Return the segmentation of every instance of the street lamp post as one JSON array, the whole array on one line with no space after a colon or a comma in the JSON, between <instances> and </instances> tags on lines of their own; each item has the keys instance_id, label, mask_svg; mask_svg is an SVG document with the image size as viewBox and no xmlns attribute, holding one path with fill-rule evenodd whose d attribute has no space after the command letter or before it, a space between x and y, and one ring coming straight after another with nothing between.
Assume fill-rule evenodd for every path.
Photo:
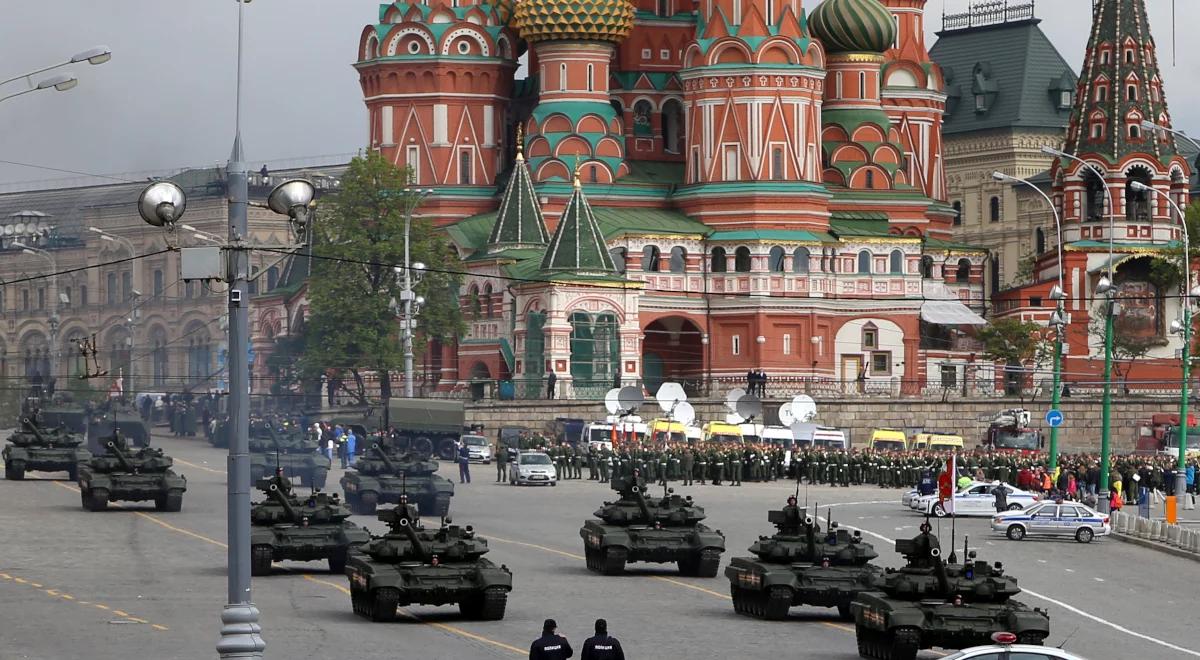
<instances>
[{"instance_id":1,"label":"street lamp post","mask_svg":"<svg viewBox=\"0 0 1200 660\"><path fill-rule=\"evenodd\" d=\"M1186 453L1189 435L1188 430L1190 362L1190 346L1192 335L1191 297L1193 293L1192 288L1190 249L1190 240L1185 213L1168 194L1147 185L1139 181L1130 183L1132 190L1151 193L1164 199L1180 219L1184 248L1183 262L1185 291L1182 300L1182 319L1172 322L1171 331L1183 337L1182 357L1182 371L1179 427L1180 431L1175 487L1177 513L1182 515L1187 487L1186 482Z\"/></svg>"},{"instance_id":2,"label":"street lamp post","mask_svg":"<svg viewBox=\"0 0 1200 660\"><path fill-rule=\"evenodd\" d=\"M1028 186L1039 194L1046 202L1052 211L1055 222L1057 236L1058 284L1051 289L1049 297L1056 302L1056 309L1051 317L1049 325L1055 329L1055 350L1053 370L1053 387L1051 405L1052 409L1058 409L1060 404L1063 348L1063 343L1066 321L1065 306L1063 234L1060 214L1052 199L1040 188L1028 180L995 171L992 177L998 181ZM1058 426L1052 426L1050 430L1049 465L1048 469L1053 473L1057 466L1058 456Z\"/></svg>"},{"instance_id":3,"label":"street lamp post","mask_svg":"<svg viewBox=\"0 0 1200 660\"><path fill-rule=\"evenodd\" d=\"M52 311L48 321L50 338L49 357L49 372L46 376L47 382L57 377L58 367L58 352L57 338L60 325L60 317L59 313L60 305L58 283L58 272L57 261L54 255L46 250L29 246L19 241L11 244L15 248L21 249L23 253L33 256L38 256L46 259L50 265L51 283L51 297Z\"/></svg>"},{"instance_id":4,"label":"street lamp post","mask_svg":"<svg viewBox=\"0 0 1200 660\"><path fill-rule=\"evenodd\" d=\"M413 339L416 309L419 304L413 290L414 280L412 273L414 269L420 271L417 276L418 281L423 275L425 268L424 263L410 263L410 240L412 216L416 209L425 198L432 193L432 189L414 189L406 188L402 191L406 194L403 281L403 287L401 291L401 301L403 308L403 340L405 380L405 398L414 397L414 371Z\"/></svg>"},{"instance_id":5,"label":"street lamp post","mask_svg":"<svg viewBox=\"0 0 1200 660\"><path fill-rule=\"evenodd\" d=\"M1099 510L1105 513L1109 512L1109 499L1106 495L1109 488L1111 445L1111 427L1113 348L1114 323L1117 305L1115 298L1116 293L1114 261L1115 219L1115 205L1111 190L1104 173L1099 167L1077 156L1044 145L1043 153L1079 163L1096 175L1104 189L1109 221L1109 256L1106 269L1107 275L1101 277L1094 292L1105 298L1104 369L1100 476L1098 506Z\"/></svg>"},{"instance_id":6,"label":"street lamp post","mask_svg":"<svg viewBox=\"0 0 1200 660\"><path fill-rule=\"evenodd\" d=\"M23 90L0 97L0 102L36 91L51 89L58 91L68 91L77 85L78 81L73 75L59 75L44 79L35 84L32 80L33 76L66 66L84 62L94 65L102 64L110 60L112 55L111 50L106 46L99 46L76 54L67 61L48 66L0 81L0 86L23 79L27 81L27 88Z\"/></svg>"}]
</instances>

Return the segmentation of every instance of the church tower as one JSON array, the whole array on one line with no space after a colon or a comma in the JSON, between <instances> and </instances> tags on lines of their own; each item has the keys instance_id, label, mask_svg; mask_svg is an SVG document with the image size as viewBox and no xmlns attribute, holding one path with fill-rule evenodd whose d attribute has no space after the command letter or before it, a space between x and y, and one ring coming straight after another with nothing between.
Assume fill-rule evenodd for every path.
<instances>
[{"instance_id":1,"label":"church tower","mask_svg":"<svg viewBox=\"0 0 1200 660\"><path fill-rule=\"evenodd\" d=\"M587 181L594 183L611 183L629 171L624 158L624 130L622 120L609 98L610 65L616 48L632 31L635 10L628 0L524 0L515 6L512 25L534 50L535 75L539 85L538 101L527 123L526 153L535 181L557 180L567 182L572 180L572 172L579 169Z\"/></svg>"},{"instance_id":2,"label":"church tower","mask_svg":"<svg viewBox=\"0 0 1200 660\"><path fill-rule=\"evenodd\" d=\"M802 7L797 0L701 0L695 39L686 47L679 77L683 84L686 127L684 187L674 195L683 211L714 228L803 230L821 232L828 230L828 194L821 185L820 134L825 54L820 44L811 37Z\"/></svg>"},{"instance_id":3,"label":"church tower","mask_svg":"<svg viewBox=\"0 0 1200 660\"><path fill-rule=\"evenodd\" d=\"M492 198L497 175L502 169L517 53L515 35L505 26L512 9L510 0L494 3L478 0L431 0L427 2L397 2L380 4L378 23L366 26L360 38L356 67L368 111L371 148L380 151L393 163L410 168L415 185L438 189L438 193L422 206L422 212L438 218L440 222L451 222L483 211L494 204Z\"/></svg>"},{"instance_id":4,"label":"church tower","mask_svg":"<svg viewBox=\"0 0 1200 660\"><path fill-rule=\"evenodd\" d=\"M1187 204L1189 165L1179 154L1172 134L1143 129L1143 120L1170 128L1171 121L1159 71L1155 43L1151 35L1144 0L1100 0L1094 3L1092 27L1064 150L1092 164L1092 169L1067 159L1057 161L1053 167L1054 195L1063 212L1065 242L1089 241L1163 245L1180 237L1179 220L1159 194L1134 191L1130 184L1137 181L1169 195L1182 206ZM1105 201L1105 187L1095 169L1099 170L1112 195L1111 204ZM1110 215L1114 225L1114 236L1108 236Z\"/></svg>"}]
</instances>

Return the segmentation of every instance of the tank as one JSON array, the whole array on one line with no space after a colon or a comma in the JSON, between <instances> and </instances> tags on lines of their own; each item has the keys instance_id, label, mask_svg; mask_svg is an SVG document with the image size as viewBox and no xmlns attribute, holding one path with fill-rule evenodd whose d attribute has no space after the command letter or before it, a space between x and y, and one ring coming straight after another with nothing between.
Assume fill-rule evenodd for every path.
<instances>
[{"instance_id":1,"label":"tank","mask_svg":"<svg viewBox=\"0 0 1200 660\"><path fill-rule=\"evenodd\" d=\"M94 456L80 469L79 484L84 508L91 511L103 511L110 501L140 501L153 500L159 511L177 512L181 510L183 494L186 490L186 478L170 469L174 461L159 448L149 447L131 450L120 430L103 440L106 453Z\"/></svg>"},{"instance_id":2,"label":"tank","mask_svg":"<svg viewBox=\"0 0 1200 660\"><path fill-rule=\"evenodd\" d=\"M135 447L148 447L150 443L150 430L135 408L120 401L110 400L96 407L88 416L88 434L89 448L93 454L105 454L105 441L119 430L127 445Z\"/></svg>"},{"instance_id":3,"label":"tank","mask_svg":"<svg viewBox=\"0 0 1200 660\"><path fill-rule=\"evenodd\" d=\"M331 572L343 574L351 547L368 542L371 536L348 519L351 513L340 500L338 495L315 491L306 498L300 498L293 492L291 480L278 472L275 476L261 479L256 482L256 487L266 495L266 499L253 505L251 512L251 573L255 576L270 575L273 561L292 560L302 561L327 560Z\"/></svg>"},{"instance_id":4,"label":"tank","mask_svg":"<svg viewBox=\"0 0 1200 660\"><path fill-rule=\"evenodd\" d=\"M504 617L508 594L512 588L512 573L505 565L498 566L482 556L489 550L486 540L476 536L471 526L459 527L444 517L439 529L433 531L422 529L417 508L402 497L397 507L379 510L377 517L388 525L390 531L353 550L346 565L354 614L376 621L391 621L397 616L397 607L414 604L435 605L457 604L464 618L482 620L498 620Z\"/></svg>"},{"instance_id":5,"label":"tank","mask_svg":"<svg viewBox=\"0 0 1200 660\"><path fill-rule=\"evenodd\" d=\"M437 474L438 463L427 450L427 443L420 449L401 450L393 445L374 442L363 455L357 459L352 470L347 470L340 481L348 504L355 513L365 515L373 514L378 504L399 502L402 495L408 495L408 502L415 503L422 515L440 517L448 516L454 489L453 482Z\"/></svg>"},{"instance_id":6,"label":"tank","mask_svg":"<svg viewBox=\"0 0 1200 660\"><path fill-rule=\"evenodd\" d=\"M725 545L724 535L700 523L705 517L703 508L694 504L691 496L681 497L666 487L662 498L646 498L646 482L635 470L633 475L614 477L610 486L620 494L619 500L604 503L594 514L598 519L588 519L579 532L584 542L587 569L607 575L622 574L628 562L676 563L682 576L715 577Z\"/></svg>"},{"instance_id":7,"label":"tank","mask_svg":"<svg viewBox=\"0 0 1200 660\"><path fill-rule=\"evenodd\" d=\"M849 533L832 521L824 534L815 518L796 505L796 497L790 497L785 508L768 512L768 521L778 529L773 536L761 536L748 549L755 557L734 557L726 568L734 609L739 614L772 620L786 619L790 607L801 605L836 607L843 620L851 617L851 603L858 594L872 590L875 579L882 573L881 569L868 563L879 556L871 544L864 542L860 532Z\"/></svg>"},{"instance_id":8,"label":"tank","mask_svg":"<svg viewBox=\"0 0 1200 660\"><path fill-rule=\"evenodd\" d=\"M963 564L944 562L939 542L926 521L914 539L896 540L896 550L906 558L907 564L899 569L889 569L877 578L875 590L859 594L851 605L860 657L887 660L913 660L922 648L956 649L991 643L992 635L998 632L1014 633L1021 644L1041 644L1049 633L1049 616L1045 610L1030 607L1012 598L1020 593L1016 578L1004 574L1001 563L989 564L976 558L974 551L966 552Z\"/></svg>"},{"instance_id":9,"label":"tank","mask_svg":"<svg viewBox=\"0 0 1200 660\"><path fill-rule=\"evenodd\" d=\"M21 420L21 427L8 438L9 444L2 451L5 470L5 478L11 480L23 480L27 471L54 472L65 471L72 482L78 480L80 464L89 461L92 454L82 446L84 438L63 428L51 429L39 423L36 417L26 415Z\"/></svg>"},{"instance_id":10,"label":"tank","mask_svg":"<svg viewBox=\"0 0 1200 660\"><path fill-rule=\"evenodd\" d=\"M286 478L298 478L301 486L317 489L325 488L328 472L331 466L330 458L319 452L317 444L304 432L298 430L280 431L272 424L266 421L253 423L250 428L249 446L251 467L250 472L252 480L265 478L275 473L281 467Z\"/></svg>"}]
</instances>

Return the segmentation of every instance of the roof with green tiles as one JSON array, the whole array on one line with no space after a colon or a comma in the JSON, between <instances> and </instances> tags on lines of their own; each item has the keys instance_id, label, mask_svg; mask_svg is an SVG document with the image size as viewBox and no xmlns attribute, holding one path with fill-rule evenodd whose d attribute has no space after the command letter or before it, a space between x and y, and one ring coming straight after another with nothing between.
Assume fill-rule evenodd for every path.
<instances>
[{"instance_id":1,"label":"roof with green tiles","mask_svg":"<svg viewBox=\"0 0 1200 660\"><path fill-rule=\"evenodd\" d=\"M723 11L718 6L713 13L712 21L706 23L703 15L698 16L697 38L696 42L702 53L707 54L714 44L728 37L733 37L746 44L754 51L767 39L779 36L791 38L801 51L806 51L811 41L808 16L802 8L798 17L793 13L791 5L785 5L777 22L769 25L743 20L738 24L734 24L725 17ZM743 67L750 66L744 63L740 63L735 66ZM777 66L772 63L767 66Z\"/></svg>"},{"instance_id":2,"label":"roof with green tiles","mask_svg":"<svg viewBox=\"0 0 1200 660\"><path fill-rule=\"evenodd\" d=\"M1068 126L1070 107L1061 106L1061 91L1074 92L1076 76L1071 67L1039 27L1040 19L1031 19L956 30L938 32L939 40L930 48L930 56L944 71L949 98L943 129L945 136L983 130L1024 128L1060 131ZM983 95L984 110L976 111L975 92Z\"/></svg>"},{"instance_id":3,"label":"roof with green tiles","mask_svg":"<svg viewBox=\"0 0 1200 660\"><path fill-rule=\"evenodd\" d=\"M736 231L723 231L715 232L708 236L708 240L714 242L792 242L819 243L836 242L836 238L830 234L798 230L740 230Z\"/></svg>"},{"instance_id":4,"label":"roof with green tiles","mask_svg":"<svg viewBox=\"0 0 1200 660\"><path fill-rule=\"evenodd\" d=\"M541 265L543 271L601 276L616 274L616 268L608 251L605 239L576 174L573 193L561 215L554 235L546 249Z\"/></svg>"},{"instance_id":5,"label":"roof with green tiles","mask_svg":"<svg viewBox=\"0 0 1200 660\"><path fill-rule=\"evenodd\" d=\"M387 20L387 14L393 6L399 10L401 15L407 15L414 7L422 15L421 25L430 32L436 41L440 41L447 31L458 27L457 22L436 22L428 20L432 12L437 9L451 12L460 21L468 21L467 14L479 10L486 12L495 9L500 16L504 16L507 12L506 6L486 3L453 7L446 2L435 7L419 2L396 2L392 3L380 3L379 8L379 22L373 26L376 37L381 43L395 24ZM504 28L503 24L493 24L489 21L486 25L474 24L477 29L486 32L494 41L499 37ZM442 55L447 56L461 57L456 55ZM408 57L406 54L398 57Z\"/></svg>"},{"instance_id":6,"label":"roof with green tiles","mask_svg":"<svg viewBox=\"0 0 1200 660\"><path fill-rule=\"evenodd\" d=\"M506 186L491 234L488 239L487 252L492 254L511 249L543 247L550 241L539 202L533 187L532 179L519 144L518 151L513 169Z\"/></svg>"}]
</instances>

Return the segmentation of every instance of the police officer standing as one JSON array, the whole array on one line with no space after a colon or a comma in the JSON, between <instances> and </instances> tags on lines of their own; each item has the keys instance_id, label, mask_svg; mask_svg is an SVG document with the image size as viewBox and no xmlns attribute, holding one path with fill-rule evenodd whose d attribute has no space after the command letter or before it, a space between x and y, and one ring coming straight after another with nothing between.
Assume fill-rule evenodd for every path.
<instances>
[{"instance_id":1,"label":"police officer standing","mask_svg":"<svg viewBox=\"0 0 1200 660\"><path fill-rule=\"evenodd\" d=\"M508 480L507 471L509 457L507 448L498 442L496 446L495 455L497 474L496 482L501 483Z\"/></svg>"},{"instance_id":2,"label":"police officer standing","mask_svg":"<svg viewBox=\"0 0 1200 660\"><path fill-rule=\"evenodd\" d=\"M619 641L615 638L608 635L606 619L596 619L595 626L595 636L586 640L582 648L581 660L624 660L623 650Z\"/></svg>"},{"instance_id":3,"label":"police officer standing","mask_svg":"<svg viewBox=\"0 0 1200 660\"><path fill-rule=\"evenodd\" d=\"M567 639L556 634L556 622L552 619L545 619L543 627L542 636L533 642L530 649L529 660L564 660L573 656L573 651Z\"/></svg>"}]
</instances>

